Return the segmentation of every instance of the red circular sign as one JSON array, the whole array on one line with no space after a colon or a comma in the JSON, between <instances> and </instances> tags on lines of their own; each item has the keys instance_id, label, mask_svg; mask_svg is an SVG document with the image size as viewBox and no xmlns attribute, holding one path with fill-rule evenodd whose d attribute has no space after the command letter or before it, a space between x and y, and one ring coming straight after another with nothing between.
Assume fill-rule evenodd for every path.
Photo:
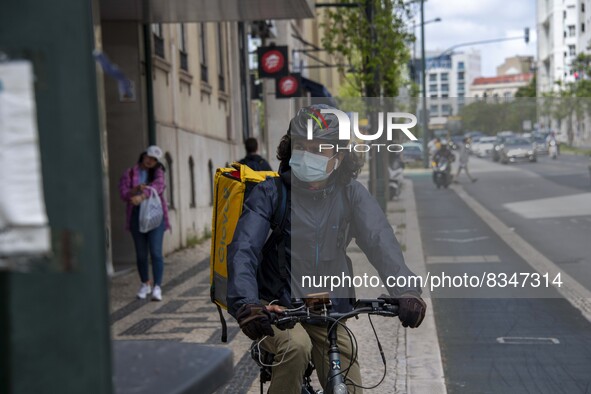
<instances>
[{"instance_id":1,"label":"red circular sign","mask_svg":"<svg viewBox=\"0 0 591 394\"><path fill-rule=\"evenodd\" d=\"M281 94L287 96L289 96L295 94L298 89L298 79L292 76L287 76L282 78L281 78L279 82L279 89Z\"/></svg>"},{"instance_id":2,"label":"red circular sign","mask_svg":"<svg viewBox=\"0 0 591 394\"><path fill-rule=\"evenodd\" d=\"M270 50L262 55L261 59L262 65L262 69L267 73L271 74L279 72L283 69L285 63L285 59L283 55L280 51L276 50Z\"/></svg>"}]
</instances>

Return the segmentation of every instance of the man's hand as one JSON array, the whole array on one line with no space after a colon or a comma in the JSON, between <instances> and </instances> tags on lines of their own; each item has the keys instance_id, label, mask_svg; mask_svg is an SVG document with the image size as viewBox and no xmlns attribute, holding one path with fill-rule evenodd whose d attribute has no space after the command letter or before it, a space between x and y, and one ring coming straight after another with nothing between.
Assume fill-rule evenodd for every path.
<instances>
[{"instance_id":1,"label":"man's hand","mask_svg":"<svg viewBox=\"0 0 591 394\"><path fill-rule=\"evenodd\" d=\"M392 298L389 296L381 296L380 298L385 300L388 303L390 303L399 307L398 315L403 327L418 328L425 317L426 309L426 305L418 293L413 291L402 294L399 298Z\"/></svg>"},{"instance_id":2,"label":"man's hand","mask_svg":"<svg viewBox=\"0 0 591 394\"><path fill-rule=\"evenodd\" d=\"M255 340L259 339L264 336L275 336L270 321L270 313L264 306L257 304L246 304L238 309L236 316L238 322L241 329L250 339Z\"/></svg>"}]
</instances>

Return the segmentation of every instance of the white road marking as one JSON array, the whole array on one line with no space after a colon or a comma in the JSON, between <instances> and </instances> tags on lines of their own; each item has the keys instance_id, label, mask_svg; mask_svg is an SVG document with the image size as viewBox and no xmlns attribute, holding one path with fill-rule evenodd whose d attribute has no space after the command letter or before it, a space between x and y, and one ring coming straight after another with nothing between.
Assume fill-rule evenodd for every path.
<instances>
[{"instance_id":1,"label":"white road marking","mask_svg":"<svg viewBox=\"0 0 591 394\"><path fill-rule=\"evenodd\" d=\"M499 256L495 255L479 255L475 256L426 256L426 263L431 264L456 263L496 263L501 262Z\"/></svg>"},{"instance_id":2,"label":"white road marking","mask_svg":"<svg viewBox=\"0 0 591 394\"><path fill-rule=\"evenodd\" d=\"M474 229L457 229L455 230L438 230L437 233L466 233L473 232L476 230Z\"/></svg>"},{"instance_id":3,"label":"white road marking","mask_svg":"<svg viewBox=\"0 0 591 394\"><path fill-rule=\"evenodd\" d=\"M499 344L530 345L540 345L559 344L560 342L558 339L550 337L544 338L546 337L500 337L496 339Z\"/></svg>"},{"instance_id":4,"label":"white road marking","mask_svg":"<svg viewBox=\"0 0 591 394\"><path fill-rule=\"evenodd\" d=\"M503 205L505 208L525 218L530 219L557 218L575 216L584 216L591 215L591 193L582 193L578 194L556 197L508 203Z\"/></svg>"},{"instance_id":5,"label":"white road marking","mask_svg":"<svg viewBox=\"0 0 591 394\"><path fill-rule=\"evenodd\" d=\"M479 237L467 238L463 239L447 238L434 238L435 241L445 242L456 243L466 243L478 241L485 240L489 238L488 236L481 236Z\"/></svg>"},{"instance_id":6,"label":"white road marking","mask_svg":"<svg viewBox=\"0 0 591 394\"><path fill-rule=\"evenodd\" d=\"M576 308L580 310L585 318L591 322L591 291L590 291L565 272L516 233L510 230L504 223L472 197L466 193L460 185L459 187L452 188L464 202L510 247L528 264L541 275L548 273L549 277L554 278L560 273L563 282L561 287L553 287Z\"/></svg>"}]
</instances>

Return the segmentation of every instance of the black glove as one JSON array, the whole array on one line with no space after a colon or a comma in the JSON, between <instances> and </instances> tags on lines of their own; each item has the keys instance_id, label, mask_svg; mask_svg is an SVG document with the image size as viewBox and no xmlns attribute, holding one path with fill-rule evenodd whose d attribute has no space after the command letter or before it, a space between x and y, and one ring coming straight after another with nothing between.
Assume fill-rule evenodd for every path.
<instances>
[{"instance_id":1,"label":"black glove","mask_svg":"<svg viewBox=\"0 0 591 394\"><path fill-rule=\"evenodd\" d=\"M263 305L256 304L246 304L238 309L236 317L240 327L244 334L248 336L250 339L255 340L262 338L264 336L274 336L273 328L272 328L270 320L270 314Z\"/></svg>"},{"instance_id":2,"label":"black glove","mask_svg":"<svg viewBox=\"0 0 591 394\"><path fill-rule=\"evenodd\" d=\"M381 296L380 298L385 300L386 302L395 305L399 306L398 315L403 327L418 328L425 317L426 309L426 305L425 303L417 292L407 292L399 296L399 298L392 298L389 296Z\"/></svg>"}]
</instances>

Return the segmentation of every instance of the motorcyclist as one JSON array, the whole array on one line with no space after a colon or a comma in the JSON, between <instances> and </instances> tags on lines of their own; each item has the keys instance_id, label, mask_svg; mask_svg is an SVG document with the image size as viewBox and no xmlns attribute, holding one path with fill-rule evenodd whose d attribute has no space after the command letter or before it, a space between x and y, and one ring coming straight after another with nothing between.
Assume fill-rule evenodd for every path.
<instances>
[{"instance_id":1,"label":"motorcyclist","mask_svg":"<svg viewBox=\"0 0 591 394\"><path fill-rule=\"evenodd\" d=\"M325 384L329 370L326 345L327 326L299 323L289 330L283 331L270 324L269 311L280 311L281 307L292 307L292 298L309 289L298 287L298 274L313 271L321 275L346 273L353 276L351 262L344 251L352 237L384 280L387 275L404 276L413 275L406 265L399 245L383 211L364 186L355 179L362 165L356 155L346 150L337 151L336 146L347 146L349 141L339 141L338 117L331 114L320 114L321 109L332 108L319 103L299 110L290 123L288 131L279 144L277 156L280 161L280 177L288 192L287 203L290 211L283 235L285 241L270 251L263 249L275 210L279 203L279 192L277 183L270 179L256 185L247 198L232 241L228 248L228 310L237 320L243 332L252 340L264 338L260 346L276 356L269 393L300 393L302 378L310 360L314 361L321 384ZM399 317L404 327L418 327L424 318L426 306L420 296L420 288L413 287L397 288L387 288L389 301L399 305ZM352 357L355 352L343 327L338 326L338 341L342 359L342 368L349 368L346 382L361 385L359 365ZM352 300L349 289L337 289L330 294L333 309L344 312L352 309ZM306 139L309 123L313 128L313 140ZM319 151L319 143L334 147ZM287 261L286 268L281 265L282 254ZM343 238L342 228L350 229ZM281 269L287 268L287 276Z\"/></svg>"},{"instance_id":2,"label":"motorcyclist","mask_svg":"<svg viewBox=\"0 0 591 394\"><path fill-rule=\"evenodd\" d=\"M434 164L432 168L437 169L440 164L441 160L446 160L449 164L445 170L446 175L451 182L451 162L455 161L455 157L451 149L447 143L442 144L433 157L433 162ZM433 180L436 184L436 174L434 169L433 176Z\"/></svg>"}]
</instances>

